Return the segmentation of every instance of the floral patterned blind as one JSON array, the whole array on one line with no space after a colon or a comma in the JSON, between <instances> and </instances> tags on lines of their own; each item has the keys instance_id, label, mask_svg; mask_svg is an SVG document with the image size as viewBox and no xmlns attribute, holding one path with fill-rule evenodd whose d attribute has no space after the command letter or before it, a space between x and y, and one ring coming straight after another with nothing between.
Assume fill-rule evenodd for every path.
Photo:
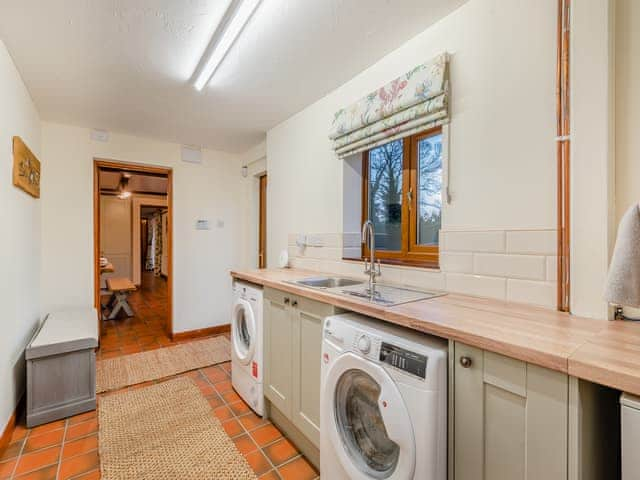
<instances>
[{"instance_id":1,"label":"floral patterned blind","mask_svg":"<svg viewBox=\"0 0 640 480\"><path fill-rule=\"evenodd\" d=\"M416 67L405 74L364 97L354 104L335 113L330 136L336 154L342 158L363 151L393 140L411 135L449 122L448 109L449 92L448 77L448 55L444 53L431 60Z\"/></svg>"}]
</instances>

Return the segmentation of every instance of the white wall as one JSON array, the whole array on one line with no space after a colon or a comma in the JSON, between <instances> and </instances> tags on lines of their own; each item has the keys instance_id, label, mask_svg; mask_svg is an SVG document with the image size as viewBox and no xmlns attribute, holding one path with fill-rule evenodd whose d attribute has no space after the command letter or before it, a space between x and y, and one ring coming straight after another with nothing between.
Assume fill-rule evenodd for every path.
<instances>
[{"instance_id":1,"label":"white wall","mask_svg":"<svg viewBox=\"0 0 640 480\"><path fill-rule=\"evenodd\" d=\"M40 247L41 243L40 222L42 200L37 200L12 185L12 136L16 135L21 137L41 162L43 176L48 174L49 168L46 157L42 155L40 119L29 94L4 44L0 41L0 243L0 303L2 310L0 345L0 432L2 432L24 390L24 349L40 320Z\"/></svg>"},{"instance_id":2,"label":"white wall","mask_svg":"<svg viewBox=\"0 0 640 480\"><path fill-rule=\"evenodd\" d=\"M173 171L173 254L174 292L173 317L174 333L228 323L231 306L231 284L228 271L242 263L242 245L237 240L242 233L241 176L237 156L204 149L202 165L183 163L180 158L180 145L114 133L106 143L91 141L89 129L49 123L43 123L43 150L47 159L47 171L42 180L42 278L43 310L48 311L62 306L93 305L93 159L98 158L171 167ZM196 219L209 219L211 230L196 231Z\"/></svg>"},{"instance_id":3,"label":"white wall","mask_svg":"<svg viewBox=\"0 0 640 480\"><path fill-rule=\"evenodd\" d=\"M443 228L447 230L465 229L541 230L547 232L556 228L555 82L557 4L555 0L472 0L325 97L269 131L267 135L267 158L269 178L268 231L269 266L274 266L279 251L287 247L288 234L343 232L343 161L334 156L327 136L334 112L443 51L452 53L451 68L452 105L449 148L452 203L444 207ZM435 280L434 273L424 273L422 281L426 284ZM500 297L508 295L502 288Z\"/></svg>"},{"instance_id":4,"label":"white wall","mask_svg":"<svg viewBox=\"0 0 640 480\"><path fill-rule=\"evenodd\" d=\"M615 116L616 136L615 140L616 158L615 186L616 190L616 220L620 220L625 211L632 205L640 201L640 136L637 129L640 124L640 89L638 89L638 79L640 79L640 27L640 3L636 0L617 0L616 5L615 68Z\"/></svg>"},{"instance_id":5,"label":"white wall","mask_svg":"<svg viewBox=\"0 0 640 480\"><path fill-rule=\"evenodd\" d=\"M571 172L571 311L578 315L596 318L607 318L607 305L603 297L610 251L614 241L615 226L613 208L614 185L613 158L614 130L613 109L614 102L613 13L614 0L582 0L572 3L571 40Z\"/></svg>"}]
</instances>

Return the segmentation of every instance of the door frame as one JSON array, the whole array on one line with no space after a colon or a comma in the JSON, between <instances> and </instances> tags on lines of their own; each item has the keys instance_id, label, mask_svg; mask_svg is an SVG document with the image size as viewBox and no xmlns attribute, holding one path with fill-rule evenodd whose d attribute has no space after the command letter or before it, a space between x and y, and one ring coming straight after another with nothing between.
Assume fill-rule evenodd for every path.
<instances>
[{"instance_id":1,"label":"door frame","mask_svg":"<svg viewBox=\"0 0 640 480\"><path fill-rule=\"evenodd\" d=\"M100 188L99 173L101 169L111 169L141 174L163 176L167 176L167 253L168 263L167 296L168 297L166 331L170 338L173 338L173 172L171 168L106 159L94 158L93 163L93 215L94 221L93 236L94 258L94 307L100 311L100 267L99 263L100 255ZM102 332L102 316L98 314L98 323L99 339Z\"/></svg>"},{"instance_id":2,"label":"door frame","mask_svg":"<svg viewBox=\"0 0 640 480\"><path fill-rule=\"evenodd\" d=\"M259 218L258 243L258 268L262 269L266 268L267 256L266 248L267 246L267 192L268 178L266 173L259 176L259 204L258 208Z\"/></svg>"}]
</instances>

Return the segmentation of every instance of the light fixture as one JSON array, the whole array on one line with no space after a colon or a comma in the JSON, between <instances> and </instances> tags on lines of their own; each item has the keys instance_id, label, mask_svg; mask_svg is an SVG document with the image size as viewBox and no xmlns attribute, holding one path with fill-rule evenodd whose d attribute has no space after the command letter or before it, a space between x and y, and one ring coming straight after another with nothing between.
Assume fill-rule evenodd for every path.
<instances>
[{"instance_id":1,"label":"light fixture","mask_svg":"<svg viewBox=\"0 0 640 480\"><path fill-rule=\"evenodd\" d=\"M246 166L242 166L241 173L242 171L242 177L246 178L248 175L248 166L244 165Z\"/></svg>"},{"instance_id":2,"label":"light fixture","mask_svg":"<svg viewBox=\"0 0 640 480\"><path fill-rule=\"evenodd\" d=\"M127 189L128 185L131 175L123 173L121 177L120 181L118 185L118 198L125 199L129 198L133 194Z\"/></svg>"},{"instance_id":3,"label":"light fixture","mask_svg":"<svg viewBox=\"0 0 640 480\"><path fill-rule=\"evenodd\" d=\"M261 0L238 0L232 2L225 16L228 20L221 24L222 32L219 36L218 31L214 34L213 45L208 48L206 60L200 62L202 66L194 82L194 87L200 92L209 81L248 21L251 17Z\"/></svg>"}]
</instances>

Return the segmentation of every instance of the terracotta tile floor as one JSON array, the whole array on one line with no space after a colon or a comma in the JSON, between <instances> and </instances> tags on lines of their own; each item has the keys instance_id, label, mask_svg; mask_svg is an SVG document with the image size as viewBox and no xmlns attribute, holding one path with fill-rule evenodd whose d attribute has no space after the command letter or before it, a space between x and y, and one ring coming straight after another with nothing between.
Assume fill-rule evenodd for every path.
<instances>
[{"instance_id":1,"label":"terracotta tile floor","mask_svg":"<svg viewBox=\"0 0 640 480\"><path fill-rule=\"evenodd\" d=\"M96 412L90 412L27 430L23 421L17 426L8 448L0 457L0 480L99 479L98 426ZM224 428L260 479L303 480L319 478L318 473L311 465L272 423L255 415L232 389L230 376L231 364L226 363L185 373L194 380L212 407L212 413L221 421ZM105 358L161 347L172 344L162 329L162 308L166 308L166 292L163 300L161 291L154 287L146 291L144 287L130 300L137 316L129 319L105 322L108 326L102 330L100 357Z\"/></svg>"},{"instance_id":2,"label":"terracotta tile floor","mask_svg":"<svg viewBox=\"0 0 640 480\"><path fill-rule=\"evenodd\" d=\"M129 318L122 316L118 319L103 322L101 337L101 348L98 354L100 358L109 358L123 354L135 353L162 347L172 343L166 331L168 305L166 280L160 277L155 277L151 272L143 272L141 287L129 296L129 302L135 315Z\"/></svg>"}]
</instances>

